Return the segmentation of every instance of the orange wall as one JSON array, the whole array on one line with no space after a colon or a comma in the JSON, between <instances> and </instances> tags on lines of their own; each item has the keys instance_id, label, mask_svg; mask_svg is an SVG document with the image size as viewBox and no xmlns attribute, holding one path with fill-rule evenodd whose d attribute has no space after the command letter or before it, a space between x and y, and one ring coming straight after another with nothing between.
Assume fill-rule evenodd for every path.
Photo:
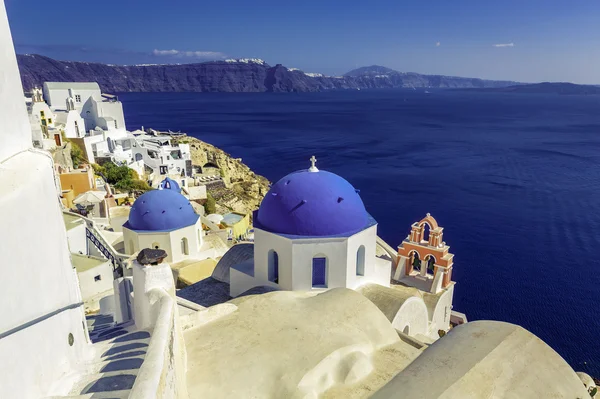
<instances>
[{"instance_id":1,"label":"orange wall","mask_svg":"<svg viewBox=\"0 0 600 399\"><path fill-rule=\"evenodd\" d=\"M72 189L74 193L74 196L78 196L79 194L84 193L91 190L95 190L95 182L93 170L90 168L89 170L81 172L79 171L68 173L60 174L60 179L61 185L63 190L67 190Z\"/></svg>"}]
</instances>

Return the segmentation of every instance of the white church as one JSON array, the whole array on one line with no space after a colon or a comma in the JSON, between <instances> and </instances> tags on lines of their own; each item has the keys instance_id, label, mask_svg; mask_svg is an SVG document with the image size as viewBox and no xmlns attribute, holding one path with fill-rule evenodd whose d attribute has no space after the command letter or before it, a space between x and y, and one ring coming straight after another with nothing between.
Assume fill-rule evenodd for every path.
<instances>
[{"instance_id":1,"label":"white church","mask_svg":"<svg viewBox=\"0 0 600 399\"><path fill-rule=\"evenodd\" d=\"M176 263L189 259L200 260L215 257L215 250L208 245L204 245L203 239L204 233L200 217L195 212L189 200L182 195L179 183L167 177L160 184L157 190L149 191L140 196L134 203L130 211L127 222L123 226L123 236L126 253L132 255L145 248L166 250L167 256L166 261L170 263Z\"/></svg>"},{"instance_id":2,"label":"white church","mask_svg":"<svg viewBox=\"0 0 600 399\"><path fill-rule=\"evenodd\" d=\"M321 292L337 287L349 288L361 292L382 307L395 307L389 320L396 329L430 342L438 338L441 330L445 333L450 327L454 284L449 278L451 267L436 266L419 278L415 278L411 273L395 273L396 280L392 280L394 263L389 256L382 257L377 238L377 223L367 211L356 189L347 181L338 175L318 169L313 155L310 168L290 173L271 186L254 217L254 258L232 266L230 270L230 294L233 298L255 287L267 287L279 290ZM431 246L419 240L413 244L408 240L407 245L415 246L415 252ZM427 281L432 280L435 272L439 285L433 289ZM421 225L437 223L430 215ZM439 247L432 246L429 250L440 251ZM397 270L405 268L403 263Z\"/></svg>"}]
</instances>

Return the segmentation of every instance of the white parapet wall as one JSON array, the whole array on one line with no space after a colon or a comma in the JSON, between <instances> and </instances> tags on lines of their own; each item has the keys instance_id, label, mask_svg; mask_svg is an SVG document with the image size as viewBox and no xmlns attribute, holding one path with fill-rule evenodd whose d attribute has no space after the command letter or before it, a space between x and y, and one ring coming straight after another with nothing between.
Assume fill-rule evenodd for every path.
<instances>
[{"instance_id":1,"label":"white parapet wall","mask_svg":"<svg viewBox=\"0 0 600 399\"><path fill-rule=\"evenodd\" d=\"M175 294L175 285L169 264L150 265L145 266L133 260L134 314L136 327L150 331L151 337L146 357L130 393L129 399L152 399L156 398L181 399L188 398L186 383L186 354Z\"/></svg>"}]
</instances>

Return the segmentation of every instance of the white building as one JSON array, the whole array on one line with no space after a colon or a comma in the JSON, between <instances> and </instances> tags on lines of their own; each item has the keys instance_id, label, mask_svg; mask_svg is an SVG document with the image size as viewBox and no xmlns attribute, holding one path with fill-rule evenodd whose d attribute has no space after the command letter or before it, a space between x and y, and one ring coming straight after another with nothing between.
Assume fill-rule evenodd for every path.
<instances>
[{"instance_id":1,"label":"white building","mask_svg":"<svg viewBox=\"0 0 600 399\"><path fill-rule=\"evenodd\" d=\"M93 130L98 127L104 130L126 130L122 104L116 96L102 93L99 86L96 82L44 82L44 97L49 106L56 112L57 110L64 111L73 107L85 121L85 131Z\"/></svg>"},{"instance_id":2,"label":"white building","mask_svg":"<svg viewBox=\"0 0 600 399\"><path fill-rule=\"evenodd\" d=\"M99 257L72 253L71 257L74 267L77 272L82 298L84 302L85 312L96 311L100 310L100 300L104 297L111 295L113 291L113 267L109 260Z\"/></svg>"},{"instance_id":3,"label":"white building","mask_svg":"<svg viewBox=\"0 0 600 399\"><path fill-rule=\"evenodd\" d=\"M144 134L135 134L138 132L133 132L135 138L135 142L132 149L133 153L134 161L143 161L145 165L153 171L151 179L157 183L161 181L163 176L171 176L174 178L180 176L191 176L191 154L189 144L174 144L171 137L167 136L155 136ZM185 183L181 179L178 183Z\"/></svg>"},{"instance_id":4,"label":"white building","mask_svg":"<svg viewBox=\"0 0 600 399\"><path fill-rule=\"evenodd\" d=\"M165 250L168 256L165 260L170 263L176 263L188 259L204 259L215 256L215 250L209 245L204 245L203 237L204 233L199 215L195 213L191 204L180 192L179 184L167 177L160 185L158 190L151 190L139 197L134 203L129 214L128 220L123 226L123 236L126 254L133 254L145 248L160 249Z\"/></svg>"}]
</instances>

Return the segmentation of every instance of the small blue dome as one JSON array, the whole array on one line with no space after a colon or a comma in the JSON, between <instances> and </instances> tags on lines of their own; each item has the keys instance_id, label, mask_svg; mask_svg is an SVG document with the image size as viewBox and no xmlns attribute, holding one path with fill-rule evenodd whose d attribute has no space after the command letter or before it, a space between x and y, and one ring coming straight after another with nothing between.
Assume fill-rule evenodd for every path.
<instances>
[{"instance_id":1,"label":"small blue dome","mask_svg":"<svg viewBox=\"0 0 600 399\"><path fill-rule=\"evenodd\" d=\"M175 189L160 189L146 192L135 201L131 209L128 220L123 226L129 229L139 231L166 231L178 229L196 224L198 217L189 201Z\"/></svg>"},{"instance_id":2,"label":"small blue dome","mask_svg":"<svg viewBox=\"0 0 600 399\"><path fill-rule=\"evenodd\" d=\"M263 200L256 216L255 225L264 230L275 233L302 236L327 236L340 235L357 232L365 228L369 223L369 218L361 198L351 184L341 177L330 172L301 170L290 174L286 176L273 185Z\"/></svg>"},{"instance_id":3,"label":"small blue dome","mask_svg":"<svg viewBox=\"0 0 600 399\"><path fill-rule=\"evenodd\" d=\"M159 184L160 189L168 189L173 190L179 193L181 192L181 189L178 183L168 177L167 177Z\"/></svg>"}]
</instances>

